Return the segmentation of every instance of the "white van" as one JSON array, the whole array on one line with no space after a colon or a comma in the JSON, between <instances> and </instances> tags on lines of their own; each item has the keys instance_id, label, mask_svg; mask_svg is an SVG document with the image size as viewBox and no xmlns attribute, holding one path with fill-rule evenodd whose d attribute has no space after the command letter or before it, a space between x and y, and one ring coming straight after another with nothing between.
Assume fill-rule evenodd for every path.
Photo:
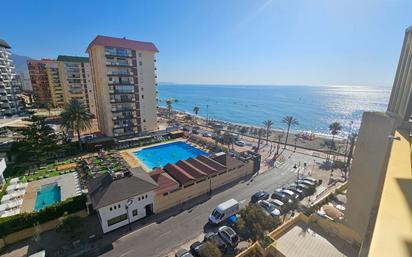
<instances>
[{"instance_id":1,"label":"white van","mask_svg":"<svg viewBox=\"0 0 412 257\"><path fill-rule=\"evenodd\" d=\"M234 199L231 199L227 201L218 205L209 216L209 222L213 224L218 224L235 214L239 211L239 202Z\"/></svg>"}]
</instances>

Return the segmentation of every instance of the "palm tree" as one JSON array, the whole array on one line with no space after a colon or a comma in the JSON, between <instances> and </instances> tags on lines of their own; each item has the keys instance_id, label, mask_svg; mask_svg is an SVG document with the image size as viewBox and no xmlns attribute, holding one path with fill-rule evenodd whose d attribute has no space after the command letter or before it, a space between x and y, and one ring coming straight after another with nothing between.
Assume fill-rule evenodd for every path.
<instances>
[{"instance_id":1,"label":"palm tree","mask_svg":"<svg viewBox=\"0 0 412 257\"><path fill-rule=\"evenodd\" d=\"M172 104L178 102L178 100L173 98L169 98L165 100L166 105L167 105L168 113L168 117L169 121L171 119L172 109Z\"/></svg>"},{"instance_id":2,"label":"palm tree","mask_svg":"<svg viewBox=\"0 0 412 257\"><path fill-rule=\"evenodd\" d=\"M255 150L255 152L258 152L260 148L262 133L263 135L263 129L259 129L258 132L258 144Z\"/></svg>"},{"instance_id":3,"label":"palm tree","mask_svg":"<svg viewBox=\"0 0 412 257\"><path fill-rule=\"evenodd\" d=\"M331 148L331 149L334 148L334 137L338 134L339 134L342 129L342 125L338 122L333 122L333 123L329 125L329 130L332 135Z\"/></svg>"},{"instance_id":4,"label":"palm tree","mask_svg":"<svg viewBox=\"0 0 412 257\"><path fill-rule=\"evenodd\" d=\"M228 150L229 150L231 145L233 146L233 144L235 140L233 136L228 132L226 132L222 135L221 142L222 140L222 144L224 144L228 146Z\"/></svg>"},{"instance_id":5,"label":"palm tree","mask_svg":"<svg viewBox=\"0 0 412 257\"><path fill-rule=\"evenodd\" d=\"M358 135L357 133L352 133L349 137L349 145L350 145L348 154L347 156L345 172L345 181L347 178L347 174L350 169L351 162L353 154L354 146L355 148L356 139Z\"/></svg>"},{"instance_id":6,"label":"palm tree","mask_svg":"<svg viewBox=\"0 0 412 257\"><path fill-rule=\"evenodd\" d=\"M197 106L196 105L193 109L193 111L195 114L197 116L200 110L201 109Z\"/></svg>"},{"instance_id":7,"label":"palm tree","mask_svg":"<svg viewBox=\"0 0 412 257\"><path fill-rule=\"evenodd\" d=\"M280 146L281 140L282 139L284 135L283 132L278 134L277 135L277 140L278 140L277 144L277 148L276 155L280 154L279 153Z\"/></svg>"},{"instance_id":8,"label":"palm tree","mask_svg":"<svg viewBox=\"0 0 412 257\"><path fill-rule=\"evenodd\" d=\"M215 133L214 141L215 139L215 145L217 148L220 138L221 131L218 127L214 127L213 130L214 135Z\"/></svg>"},{"instance_id":9,"label":"palm tree","mask_svg":"<svg viewBox=\"0 0 412 257\"><path fill-rule=\"evenodd\" d=\"M290 128L292 126L298 125L299 123L297 119L292 116L286 116L282 118L281 122L287 125L287 132L285 141L284 146L285 149L288 139Z\"/></svg>"},{"instance_id":10,"label":"palm tree","mask_svg":"<svg viewBox=\"0 0 412 257\"><path fill-rule=\"evenodd\" d=\"M75 99L71 99L69 103L65 107L60 116L63 121L62 126L67 130L72 130L77 132L78 139L79 149L82 150L81 142L80 133L83 130L89 129L91 126L92 115L82 103Z\"/></svg>"},{"instance_id":11,"label":"palm tree","mask_svg":"<svg viewBox=\"0 0 412 257\"><path fill-rule=\"evenodd\" d=\"M266 128L266 144L268 144L269 131L271 127L273 124L273 122L271 120L267 120L263 122L263 123Z\"/></svg>"}]
</instances>

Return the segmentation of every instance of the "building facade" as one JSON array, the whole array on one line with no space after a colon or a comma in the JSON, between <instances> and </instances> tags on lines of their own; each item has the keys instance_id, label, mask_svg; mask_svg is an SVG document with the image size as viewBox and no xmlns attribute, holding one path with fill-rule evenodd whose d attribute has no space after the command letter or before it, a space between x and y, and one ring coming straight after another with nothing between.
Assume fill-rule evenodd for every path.
<instances>
[{"instance_id":1,"label":"building facade","mask_svg":"<svg viewBox=\"0 0 412 257\"><path fill-rule=\"evenodd\" d=\"M23 107L21 100L17 95L20 91L20 86L16 78L15 69L11 58L10 45L5 41L0 39L0 116L9 115L13 115L17 114L21 112Z\"/></svg>"},{"instance_id":2,"label":"building facade","mask_svg":"<svg viewBox=\"0 0 412 257\"><path fill-rule=\"evenodd\" d=\"M91 71L88 57L64 56L60 55L57 59L60 75L60 81L62 85L64 92L64 100L67 104L71 99L75 99L82 103L88 109L90 113L96 116L96 111L95 92L93 87Z\"/></svg>"},{"instance_id":3,"label":"building facade","mask_svg":"<svg viewBox=\"0 0 412 257\"><path fill-rule=\"evenodd\" d=\"M153 43L130 40L123 38L115 38L103 36L97 36L89 45L87 49L89 56L92 73L92 77L96 94L97 116L100 131L108 136L119 138L124 138L137 136L149 131L157 130L157 114L155 60L155 55L158 51Z\"/></svg>"},{"instance_id":4,"label":"building facade","mask_svg":"<svg viewBox=\"0 0 412 257\"><path fill-rule=\"evenodd\" d=\"M27 63L31 82L33 91L33 100L35 105L42 107L52 102L51 98L51 89L50 91L48 76L45 62L41 60L28 60Z\"/></svg>"},{"instance_id":5,"label":"building facade","mask_svg":"<svg viewBox=\"0 0 412 257\"><path fill-rule=\"evenodd\" d=\"M51 103L53 107L58 107L60 108L64 106L65 102L64 95L64 91L60 80L59 73L59 69L58 64L56 60L51 60L45 59L43 60L46 65L46 71L48 80L48 84L51 96Z\"/></svg>"},{"instance_id":6,"label":"building facade","mask_svg":"<svg viewBox=\"0 0 412 257\"><path fill-rule=\"evenodd\" d=\"M154 191L158 186L154 180L144 171L138 168L134 168L127 172L123 173L109 174L110 173L102 174L95 178L88 181L89 196L92 206L98 213L99 219L103 233L106 233L145 217L153 213Z\"/></svg>"}]
</instances>

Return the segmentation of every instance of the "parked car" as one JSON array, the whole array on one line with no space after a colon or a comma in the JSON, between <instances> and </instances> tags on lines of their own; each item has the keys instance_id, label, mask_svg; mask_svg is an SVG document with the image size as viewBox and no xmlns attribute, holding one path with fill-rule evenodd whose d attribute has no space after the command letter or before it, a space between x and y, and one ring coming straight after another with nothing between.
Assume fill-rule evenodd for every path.
<instances>
[{"instance_id":1,"label":"parked car","mask_svg":"<svg viewBox=\"0 0 412 257\"><path fill-rule=\"evenodd\" d=\"M279 210L281 215L282 214L287 213L288 209L284 202L281 201L277 199L273 199L269 201L269 202L275 206L275 208Z\"/></svg>"},{"instance_id":2,"label":"parked car","mask_svg":"<svg viewBox=\"0 0 412 257\"><path fill-rule=\"evenodd\" d=\"M212 134L209 132L203 132L202 135L204 137L212 137Z\"/></svg>"},{"instance_id":3,"label":"parked car","mask_svg":"<svg viewBox=\"0 0 412 257\"><path fill-rule=\"evenodd\" d=\"M201 242L197 241L191 245L190 248L192 254L196 256L200 256L200 251L203 246L204 246L204 242Z\"/></svg>"},{"instance_id":4,"label":"parked car","mask_svg":"<svg viewBox=\"0 0 412 257\"><path fill-rule=\"evenodd\" d=\"M286 189L282 189L282 191L283 193L288 195L290 199L295 200L293 201L298 201L299 199L299 195L290 190Z\"/></svg>"},{"instance_id":5,"label":"parked car","mask_svg":"<svg viewBox=\"0 0 412 257\"><path fill-rule=\"evenodd\" d=\"M182 130L187 132L191 130L190 129L189 127L182 127Z\"/></svg>"},{"instance_id":6,"label":"parked car","mask_svg":"<svg viewBox=\"0 0 412 257\"><path fill-rule=\"evenodd\" d=\"M267 214L276 217L274 216L279 216L281 214L280 210L276 208L276 206L269 202L265 200L260 200L258 203L264 210Z\"/></svg>"},{"instance_id":7,"label":"parked car","mask_svg":"<svg viewBox=\"0 0 412 257\"><path fill-rule=\"evenodd\" d=\"M209 222L213 224L218 224L232 216L236 214L239 210L239 202L234 199L231 199L227 201L218 205L209 216Z\"/></svg>"},{"instance_id":8,"label":"parked car","mask_svg":"<svg viewBox=\"0 0 412 257\"><path fill-rule=\"evenodd\" d=\"M272 199L277 199L285 203L285 204L289 204L289 205L293 204L293 203L295 199L290 196L290 195L285 193L282 189L276 189L272 195L271 196Z\"/></svg>"},{"instance_id":9,"label":"parked car","mask_svg":"<svg viewBox=\"0 0 412 257\"><path fill-rule=\"evenodd\" d=\"M300 200L302 200L306 195L304 191L296 186L297 185L289 185L291 186L287 187L287 189L297 194L298 195Z\"/></svg>"},{"instance_id":10,"label":"parked car","mask_svg":"<svg viewBox=\"0 0 412 257\"><path fill-rule=\"evenodd\" d=\"M223 226L218 229L218 233L227 244L233 247L236 247L239 241L239 238L236 232L231 228L227 226Z\"/></svg>"},{"instance_id":11,"label":"parked car","mask_svg":"<svg viewBox=\"0 0 412 257\"><path fill-rule=\"evenodd\" d=\"M227 245L223 240L217 233L210 232L206 234L204 238L205 241L209 241L215 244L219 249L222 253L226 253L227 249Z\"/></svg>"},{"instance_id":12,"label":"parked car","mask_svg":"<svg viewBox=\"0 0 412 257\"><path fill-rule=\"evenodd\" d=\"M307 184L297 183L296 182L292 185L294 185L299 189L300 189L304 192L305 196L309 196L313 194L315 192L315 188L311 186L305 185Z\"/></svg>"},{"instance_id":13,"label":"parked car","mask_svg":"<svg viewBox=\"0 0 412 257\"><path fill-rule=\"evenodd\" d=\"M311 177L306 177L302 179L305 180L315 183L315 185L320 185L321 184L321 180L316 179Z\"/></svg>"},{"instance_id":14,"label":"parked car","mask_svg":"<svg viewBox=\"0 0 412 257\"><path fill-rule=\"evenodd\" d=\"M317 185L315 185L317 184L308 180L303 179L299 179L297 182L301 184L304 184L314 188L316 188Z\"/></svg>"},{"instance_id":15,"label":"parked car","mask_svg":"<svg viewBox=\"0 0 412 257\"><path fill-rule=\"evenodd\" d=\"M192 132L194 134L199 134L200 131L197 129L193 129Z\"/></svg>"},{"instance_id":16,"label":"parked car","mask_svg":"<svg viewBox=\"0 0 412 257\"><path fill-rule=\"evenodd\" d=\"M264 191L260 191L251 196L251 202L254 203L258 202L260 200L267 200L269 197L269 193Z\"/></svg>"},{"instance_id":17,"label":"parked car","mask_svg":"<svg viewBox=\"0 0 412 257\"><path fill-rule=\"evenodd\" d=\"M234 144L238 146L242 146L241 147L245 146L245 142L243 141L238 140L240 141L235 141L235 143Z\"/></svg>"},{"instance_id":18,"label":"parked car","mask_svg":"<svg viewBox=\"0 0 412 257\"><path fill-rule=\"evenodd\" d=\"M193 257L193 255L188 251L184 249L182 249L178 250L175 254L175 257Z\"/></svg>"}]
</instances>

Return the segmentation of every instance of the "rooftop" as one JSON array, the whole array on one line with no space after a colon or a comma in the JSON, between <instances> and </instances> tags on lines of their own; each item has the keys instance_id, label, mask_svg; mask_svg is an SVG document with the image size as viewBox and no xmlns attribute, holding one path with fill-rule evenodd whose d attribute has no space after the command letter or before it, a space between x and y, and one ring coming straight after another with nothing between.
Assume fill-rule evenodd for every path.
<instances>
[{"instance_id":1,"label":"rooftop","mask_svg":"<svg viewBox=\"0 0 412 257\"><path fill-rule=\"evenodd\" d=\"M0 47L4 47L5 48L10 49L11 47L5 40L1 39L0 40Z\"/></svg>"},{"instance_id":2,"label":"rooftop","mask_svg":"<svg viewBox=\"0 0 412 257\"><path fill-rule=\"evenodd\" d=\"M303 221L298 223L276 238L277 243L276 247L284 256L291 257L311 257L315 256L320 257L342 257L346 256L351 257L358 257L358 251L345 241L337 237L333 237L324 232L323 230L305 223Z\"/></svg>"},{"instance_id":3,"label":"rooftop","mask_svg":"<svg viewBox=\"0 0 412 257\"><path fill-rule=\"evenodd\" d=\"M89 45L86 51L88 51L91 47L95 45L104 46L108 46L122 48L138 50L142 51L159 52L155 45L153 43L126 39L127 38L119 38L104 36L98 35Z\"/></svg>"},{"instance_id":4,"label":"rooftop","mask_svg":"<svg viewBox=\"0 0 412 257\"><path fill-rule=\"evenodd\" d=\"M87 57L72 56L60 55L57 57L57 61L68 62L82 62L84 63L89 62L89 58Z\"/></svg>"},{"instance_id":5,"label":"rooftop","mask_svg":"<svg viewBox=\"0 0 412 257\"><path fill-rule=\"evenodd\" d=\"M130 168L130 174L125 174L124 177L118 178L114 178L111 174L107 173L101 174L95 178L88 181L87 184L93 207L96 209L104 207L108 205L116 203L134 196L142 194L156 189L158 185L149 175L140 168Z\"/></svg>"}]
</instances>

